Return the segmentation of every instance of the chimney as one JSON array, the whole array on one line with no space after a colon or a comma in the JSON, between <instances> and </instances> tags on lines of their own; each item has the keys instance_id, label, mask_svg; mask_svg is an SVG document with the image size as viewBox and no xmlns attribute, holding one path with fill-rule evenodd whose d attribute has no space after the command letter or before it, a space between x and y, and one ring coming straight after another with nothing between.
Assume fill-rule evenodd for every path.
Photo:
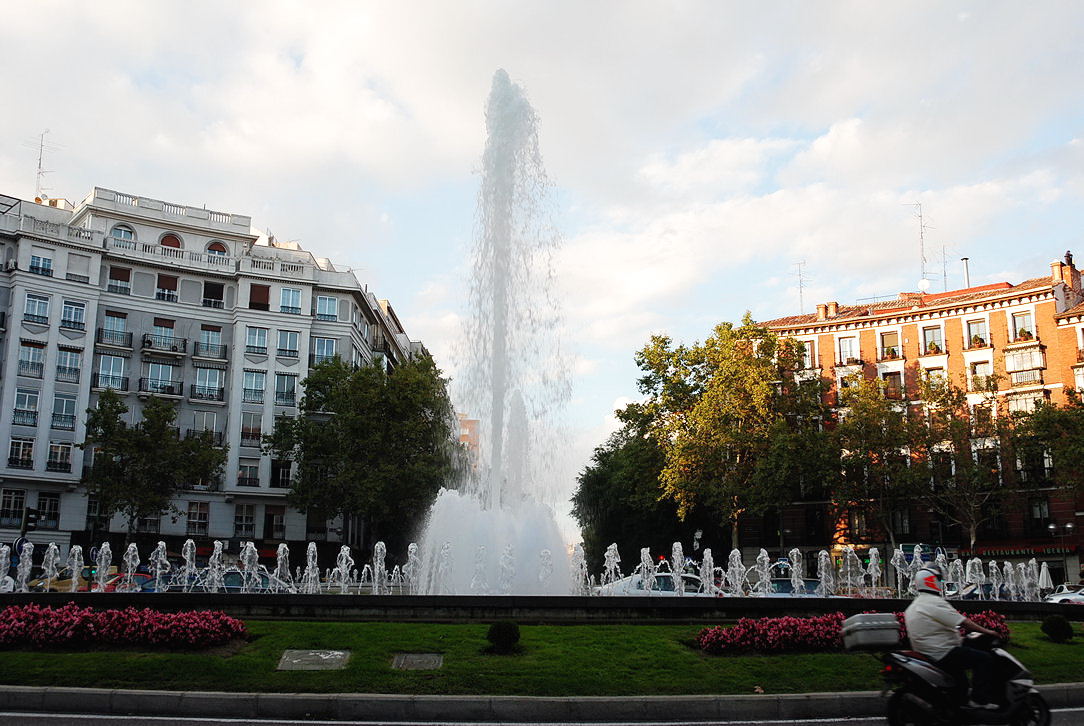
<instances>
[{"instance_id":1,"label":"chimney","mask_svg":"<svg viewBox=\"0 0 1084 726\"><path fill-rule=\"evenodd\" d=\"M1051 280L1052 286L1063 282L1067 282L1064 278L1063 262L1056 260L1050 263L1051 273Z\"/></svg>"},{"instance_id":2,"label":"chimney","mask_svg":"<svg viewBox=\"0 0 1084 726\"><path fill-rule=\"evenodd\" d=\"M1079 293L1081 290L1081 276L1080 272L1075 266L1071 251L1067 251L1065 255L1064 263L1062 271L1063 280L1069 288Z\"/></svg>"},{"instance_id":3,"label":"chimney","mask_svg":"<svg viewBox=\"0 0 1084 726\"><path fill-rule=\"evenodd\" d=\"M964 256L961 260L963 264L964 288L967 289L971 287L970 283L969 266L969 258Z\"/></svg>"},{"instance_id":4,"label":"chimney","mask_svg":"<svg viewBox=\"0 0 1084 726\"><path fill-rule=\"evenodd\" d=\"M823 321L827 319L827 306L823 303L816 305L817 315L816 317L817 321Z\"/></svg>"},{"instance_id":5,"label":"chimney","mask_svg":"<svg viewBox=\"0 0 1084 726\"><path fill-rule=\"evenodd\" d=\"M834 301L827 302L827 315L829 318L833 318L837 317L838 313L838 302Z\"/></svg>"}]
</instances>

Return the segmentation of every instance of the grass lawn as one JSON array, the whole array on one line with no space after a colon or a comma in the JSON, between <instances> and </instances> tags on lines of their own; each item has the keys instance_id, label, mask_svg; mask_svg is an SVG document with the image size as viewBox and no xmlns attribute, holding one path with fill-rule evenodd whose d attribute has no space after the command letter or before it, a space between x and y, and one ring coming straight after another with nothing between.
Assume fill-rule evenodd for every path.
<instances>
[{"instance_id":1,"label":"grass lawn","mask_svg":"<svg viewBox=\"0 0 1084 726\"><path fill-rule=\"evenodd\" d=\"M769 693L860 690L880 688L880 663L870 654L801 654L777 656L704 656L686 643L698 632L699 626L641 625L522 626L522 653L514 656L484 655L486 626L400 623L340 623L249 621L248 626L253 639L229 655L214 653L186 654L131 651L64 652L6 651L0 654L0 683L21 685L271 692L324 692L578 696L753 693L757 685ZM1071 644L1052 644L1039 630L1039 623L1013 623L1013 651L1032 671L1040 684L1084 680L1084 643L1080 623L1073 624L1077 636ZM281 672L274 670L284 649L350 649L353 654L345 671ZM436 672L398 671L390 669L393 652L443 652L444 667Z\"/></svg>"}]
</instances>

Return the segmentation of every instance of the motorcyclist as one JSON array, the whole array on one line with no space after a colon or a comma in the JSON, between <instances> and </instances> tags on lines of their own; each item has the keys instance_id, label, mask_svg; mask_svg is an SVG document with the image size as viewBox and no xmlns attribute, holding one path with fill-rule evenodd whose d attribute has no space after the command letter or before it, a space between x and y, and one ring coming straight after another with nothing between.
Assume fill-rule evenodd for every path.
<instances>
[{"instance_id":1,"label":"motorcyclist","mask_svg":"<svg viewBox=\"0 0 1084 726\"><path fill-rule=\"evenodd\" d=\"M961 679L966 693L966 669L972 669L973 681L969 706L979 708L995 710L999 707L994 703L994 689L993 658L988 652L965 646L960 630L975 632L997 637L997 633L977 624L957 611L943 597L941 567L935 564L925 564L915 575L918 594L904 612L908 635L914 650L934 661L937 666Z\"/></svg>"}]
</instances>

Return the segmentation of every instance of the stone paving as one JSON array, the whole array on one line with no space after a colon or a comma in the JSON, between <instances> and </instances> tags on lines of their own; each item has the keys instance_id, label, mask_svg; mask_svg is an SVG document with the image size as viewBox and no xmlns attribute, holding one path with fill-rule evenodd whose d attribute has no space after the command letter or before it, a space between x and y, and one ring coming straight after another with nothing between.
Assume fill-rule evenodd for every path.
<instances>
[{"instance_id":1,"label":"stone paving","mask_svg":"<svg viewBox=\"0 0 1084 726\"><path fill-rule=\"evenodd\" d=\"M346 650L284 650L276 670L288 671L340 670L345 668L350 658L350 651Z\"/></svg>"}]
</instances>

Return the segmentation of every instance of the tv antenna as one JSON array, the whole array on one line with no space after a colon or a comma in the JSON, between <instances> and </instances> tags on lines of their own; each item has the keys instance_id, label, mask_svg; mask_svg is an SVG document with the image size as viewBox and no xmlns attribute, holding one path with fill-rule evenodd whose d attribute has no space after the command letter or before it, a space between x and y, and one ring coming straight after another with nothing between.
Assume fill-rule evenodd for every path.
<instances>
[{"instance_id":1,"label":"tv antenna","mask_svg":"<svg viewBox=\"0 0 1084 726\"><path fill-rule=\"evenodd\" d=\"M804 268L807 262L803 260L793 264L796 269L795 275L796 275L798 282L799 309L799 313L804 315L804 289L808 278L805 277Z\"/></svg>"},{"instance_id":2,"label":"tv antenna","mask_svg":"<svg viewBox=\"0 0 1084 726\"><path fill-rule=\"evenodd\" d=\"M50 190L44 183L46 175L53 172L44 168L44 157L46 152L51 152L59 150L61 146L46 141L46 135L50 133L50 129L45 129L39 134L37 139L33 142L24 142L22 146L37 150L37 162L35 188L35 198L38 199L44 198Z\"/></svg>"},{"instance_id":3,"label":"tv antenna","mask_svg":"<svg viewBox=\"0 0 1084 726\"><path fill-rule=\"evenodd\" d=\"M921 201L912 203L904 203L905 206L910 206L914 207L919 223L920 280L919 287L922 292L926 292L930 285L927 272L927 261L925 249L925 233L927 229L933 229L931 225L926 224Z\"/></svg>"}]
</instances>

